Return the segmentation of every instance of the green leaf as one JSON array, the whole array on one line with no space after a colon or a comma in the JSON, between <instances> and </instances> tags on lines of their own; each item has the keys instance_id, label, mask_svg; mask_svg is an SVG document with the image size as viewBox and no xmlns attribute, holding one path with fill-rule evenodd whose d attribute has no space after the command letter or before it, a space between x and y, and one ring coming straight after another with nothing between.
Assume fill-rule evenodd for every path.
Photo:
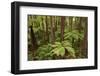
<instances>
[{"instance_id":1,"label":"green leaf","mask_svg":"<svg viewBox=\"0 0 100 76\"><path fill-rule=\"evenodd\" d=\"M58 56L59 56L59 48L56 48L51 51Z\"/></svg>"},{"instance_id":2,"label":"green leaf","mask_svg":"<svg viewBox=\"0 0 100 76\"><path fill-rule=\"evenodd\" d=\"M66 32L64 35L64 39L66 40L70 40L70 42L73 37L74 41L78 41L76 40L81 39L82 40L84 36L84 33L82 32L77 31L79 30L71 30L73 31Z\"/></svg>"},{"instance_id":3,"label":"green leaf","mask_svg":"<svg viewBox=\"0 0 100 76\"><path fill-rule=\"evenodd\" d=\"M56 47L59 45L53 45L55 44L51 45L51 47L55 48Z\"/></svg>"},{"instance_id":4,"label":"green leaf","mask_svg":"<svg viewBox=\"0 0 100 76\"><path fill-rule=\"evenodd\" d=\"M59 54L62 56L64 56L65 52L64 46L63 48L62 46L59 50Z\"/></svg>"},{"instance_id":5,"label":"green leaf","mask_svg":"<svg viewBox=\"0 0 100 76\"><path fill-rule=\"evenodd\" d=\"M61 45L61 43L59 42L55 42L56 45Z\"/></svg>"},{"instance_id":6,"label":"green leaf","mask_svg":"<svg viewBox=\"0 0 100 76\"><path fill-rule=\"evenodd\" d=\"M62 47L61 43L60 42L56 42L53 44L51 44L51 47L55 48L58 47Z\"/></svg>"},{"instance_id":7,"label":"green leaf","mask_svg":"<svg viewBox=\"0 0 100 76\"><path fill-rule=\"evenodd\" d=\"M70 37L72 34L72 32L68 32L64 34L64 37Z\"/></svg>"},{"instance_id":8,"label":"green leaf","mask_svg":"<svg viewBox=\"0 0 100 76\"><path fill-rule=\"evenodd\" d=\"M72 36L75 40L78 40L79 38L78 34L73 33Z\"/></svg>"},{"instance_id":9,"label":"green leaf","mask_svg":"<svg viewBox=\"0 0 100 76\"><path fill-rule=\"evenodd\" d=\"M56 48L51 51L58 56L64 56L65 52L65 51L64 47L59 47L61 48Z\"/></svg>"},{"instance_id":10,"label":"green leaf","mask_svg":"<svg viewBox=\"0 0 100 76\"><path fill-rule=\"evenodd\" d=\"M75 50L71 47L65 47L68 51L71 56L75 57Z\"/></svg>"},{"instance_id":11,"label":"green leaf","mask_svg":"<svg viewBox=\"0 0 100 76\"><path fill-rule=\"evenodd\" d=\"M72 47L71 41L70 43L68 40L64 40L66 41L62 41L63 48L64 47L68 47L66 46Z\"/></svg>"},{"instance_id":12,"label":"green leaf","mask_svg":"<svg viewBox=\"0 0 100 76\"><path fill-rule=\"evenodd\" d=\"M81 40L84 38L84 34L82 33L80 33L79 36Z\"/></svg>"}]
</instances>

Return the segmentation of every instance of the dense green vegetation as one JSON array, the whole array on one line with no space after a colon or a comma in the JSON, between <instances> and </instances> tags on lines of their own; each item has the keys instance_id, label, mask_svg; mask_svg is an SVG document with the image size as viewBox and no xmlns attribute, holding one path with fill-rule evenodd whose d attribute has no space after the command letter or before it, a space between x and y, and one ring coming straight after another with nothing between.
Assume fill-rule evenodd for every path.
<instances>
[{"instance_id":1,"label":"dense green vegetation","mask_svg":"<svg viewBox=\"0 0 100 76\"><path fill-rule=\"evenodd\" d=\"M72 59L85 58L89 57L86 55L88 54L87 45L87 25L88 19L87 17L67 16L44 16L40 15L42 16L34 15L28 15L28 60L48 60L52 59L50 60L59 59Z\"/></svg>"}]
</instances>

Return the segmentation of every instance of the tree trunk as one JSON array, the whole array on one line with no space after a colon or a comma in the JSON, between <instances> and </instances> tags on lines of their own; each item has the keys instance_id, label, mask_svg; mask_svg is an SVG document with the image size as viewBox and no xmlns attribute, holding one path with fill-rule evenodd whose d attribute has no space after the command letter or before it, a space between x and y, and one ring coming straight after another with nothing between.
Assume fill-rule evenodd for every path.
<instances>
[{"instance_id":1,"label":"tree trunk","mask_svg":"<svg viewBox=\"0 0 100 76\"><path fill-rule=\"evenodd\" d=\"M73 20L72 19L74 18L70 17L69 18L69 19L70 31L72 31L72 22Z\"/></svg>"},{"instance_id":2,"label":"tree trunk","mask_svg":"<svg viewBox=\"0 0 100 76\"><path fill-rule=\"evenodd\" d=\"M82 23L82 17L80 17L79 19L78 17L79 23L77 25L77 29L79 33L81 32L82 28L81 29ZM82 55L81 50L82 52L81 45L81 41L82 40L78 39L78 45L77 43L79 52L79 57L83 56Z\"/></svg>"},{"instance_id":3,"label":"tree trunk","mask_svg":"<svg viewBox=\"0 0 100 76\"><path fill-rule=\"evenodd\" d=\"M43 39L43 42L45 42L45 34L44 30L45 32L44 22L44 18L42 16L42 28L44 31L42 33L43 37L42 35Z\"/></svg>"},{"instance_id":4,"label":"tree trunk","mask_svg":"<svg viewBox=\"0 0 100 76\"><path fill-rule=\"evenodd\" d=\"M55 31L57 31L57 17L55 15Z\"/></svg>"},{"instance_id":5,"label":"tree trunk","mask_svg":"<svg viewBox=\"0 0 100 76\"><path fill-rule=\"evenodd\" d=\"M80 21L78 25L78 29L79 33L81 32L82 28L81 29L82 23L82 18L80 16ZM78 39L79 45L79 51L81 49L80 45L81 43L80 39Z\"/></svg>"},{"instance_id":6,"label":"tree trunk","mask_svg":"<svg viewBox=\"0 0 100 76\"><path fill-rule=\"evenodd\" d=\"M54 27L54 23L52 15L50 18L51 24L51 43L54 43L55 39L54 29L53 25Z\"/></svg>"},{"instance_id":7,"label":"tree trunk","mask_svg":"<svg viewBox=\"0 0 100 76\"><path fill-rule=\"evenodd\" d=\"M33 58L35 53L35 52L38 47L38 46L35 36L34 32L32 28L34 27L30 26L30 33L32 46Z\"/></svg>"},{"instance_id":8,"label":"tree trunk","mask_svg":"<svg viewBox=\"0 0 100 76\"><path fill-rule=\"evenodd\" d=\"M82 41L81 46L81 50L82 50L81 52L86 58L88 54L88 48L87 50L88 46L88 34L87 33L88 29L87 18L85 18L85 22L84 33L84 39Z\"/></svg>"},{"instance_id":9,"label":"tree trunk","mask_svg":"<svg viewBox=\"0 0 100 76\"><path fill-rule=\"evenodd\" d=\"M73 30L73 17L69 17L69 20L70 30L68 31L72 32ZM74 38L71 38L72 43L72 47L74 47Z\"/></svg>"},{"instance_id":10,"label":"tree trunk","mask_svg":"<svg viewBox=\"0 0 100 76\"><path fill-rule=\"evenodd\" d=\"M48 28L48 21L47 23L48 19L46 15L46 21L45 19L46 27L46 41L50 42L49 41L49 37Z\"/></svg>"},{"instance_id":11,"label":"tree trunk","mask_svg":"<svg viewBox=\"0 0 100 76\"><path fill-rule=\"evenodd\" d=\"M65 40L64 39L64 33L65 21L65 17L63 15L61 18L61 41Z\"/></svg>"},{"instance_id":12,"label":"tree trunk","mask_svg":"<svg viewBox=\"0 0 100 76\"><path fill-rule=\"evenodd\" d=\"M66 24L65 28L67 28L68 24L68 17L66 17L65 20Z\"/></svg>"}]
</instances>

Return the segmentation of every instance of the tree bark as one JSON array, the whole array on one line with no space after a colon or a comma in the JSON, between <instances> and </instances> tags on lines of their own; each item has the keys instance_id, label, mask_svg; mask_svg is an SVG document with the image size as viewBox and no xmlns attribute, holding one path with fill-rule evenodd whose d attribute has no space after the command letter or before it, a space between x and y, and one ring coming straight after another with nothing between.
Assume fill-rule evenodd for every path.
<instances>
[{"instance_id":1,"label":"tree bark","mask_svg":"<svg viewBox=\"0 0 100 76\"><path fill-rule=\"evenodd\" d=\"M32 45L33 49L33 50L37 49L38 44L37 43L34 32L32 28L34 27L32 26L30 26L30 30L31 40L33 47Z\"/></svg>"},{"instance_id":2,"label":"tree bark","mask_svg":"<svg viewBox=\"0 0 100 76\"><path fill-rule=\"evenodd\" d=\"M55 37L54 30L54 26L53 28L54 24L53 17L51 15L50 19L51 23L51 43L54 43L55 41Z\"/></svg>"},{"instance_id":3,"label":"tree bark","mask_svg":"<svg viewBox=\"0 0 100 76\"><path fill-rule=\"evenodd\" d=\"M68 31L72 32L73 30L73 17L69 17L69 20L70 30ZM72 44L72 48L74 45L74 38L71 38Z\"/></svg>"},{"instance_id":4,"label":"tree bark","mask_svg":"<svg viewBox=\"0 0 100 76\"><path fill-rule=\"evenodd\" d=\"M85 17L85 22L84 33L84 37L81 44L81 50L82 50L81 52L86 58L88 54L88 48L87 50L88 46L88 32L87 34L88 28L88 24L87 23L88 19L86 18Z\"/></svg>"},{"instance_id":5,"label":"tree bark","mask_svg":"<svg viewBox=\"0 0 100 76\"><path fill-rule=\"evenodd\" d=\"M45 32L44 22L44 18L42 16L42 28L44 31L42 33L43 37L42 35L43 39L43 42L45 42L45 34L44 30Z\"/></svg>"},{"instance_id":6,"label":"tree bark","mask_svg":"<svg viewBox=\"0 0 100 76\"><path fill-rule=\"evenodd\" d=\"M72 17L69 17L69 19L70 31L72 31Z\"/></svg>"},{"instance_id":7,"label":"tree bark","mask_svg":"<svg viewBox=\"0 0 100 76\"><path fill-rule=\"evenodd\" d=\"M46 26L46 41L50 42L49 41L49 37L48 28L48 21L47 23L48 20L47 15L45 19L47 20L45 20Z\"/></svg>"},{"instance_id":8,"label":"tree bark","mask_svg":"<svg viewBox=\"0 0 100 76\"><path fill-rule=\"evenodd\" d=\"M57 31L57 17L55 15L55 31Z\"/></svg>"},{"instance_id":9,"label":"tree bark","mask_svg":"<svg viewBox=\"0 0 100 76\"><path fill-rule=\"evenodd\" d=\"M65 17L63 15L61 18L61 41L65 40L64 39L64 33L65 21Z\"/></svg>"}]
</instances>

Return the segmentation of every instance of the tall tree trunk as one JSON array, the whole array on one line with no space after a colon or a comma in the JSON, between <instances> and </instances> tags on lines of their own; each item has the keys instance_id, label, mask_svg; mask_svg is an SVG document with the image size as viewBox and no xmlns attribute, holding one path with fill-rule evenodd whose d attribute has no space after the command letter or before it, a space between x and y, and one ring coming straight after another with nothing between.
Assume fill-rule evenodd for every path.
<instances>
[{"instance_id":1,"label":"tall tree trunk","mask_svg":"<svg viewBox=\"0 0 100 76\"><path fill-rule=\"evenodd\" d=\"M57 31L57 17L55 15L55 31Z\"/></svg>"},{"instance_id":2,"label":"tall tree trunk","mask_svg":"<svg viewBox=\"0 0 100 76\"><path fill-rule=\"evenodd\" d=\"M81 25L82 27L82 17L79 17L81 18L77 18L79 19L79 23L77 25L77 29L79 33L80 33L82 29ZM78 39L78 44L79 56L81 57L82 56L81 51L82 51L81 48L81 41L82 40Z\"/></svg>"},{"instance_id":3,"label":"tall tree trunk","mask_svg":"<svg viewBox=\"0 0 100 76\"><path fill-rule=\"evenodd\" d=\"M69 20L70 30L68 30L72 32L73 30L73 17L69 17ZM72 44L72 48L74 45L74 38L71 38Z\"/></svg>"},{"instance_id":4,"label":"tall tree trunk","mask_svg":"<svg viewBox=\"0 0 100 76\"><path fill-rule=\"evenodd\" d=\"M50 17L51 25L51 43L54 43L55 42L55 38L54 29L54 25L53 16Z\"/></svg>"},{"instance_id":5,"label":"tall tree trunk","mask_svg":"<svg viewBox=\"0 0 100 76\"><path fill-rule=\"evenodd\" d=\"M65 40L64 39L64 33L65 21L65 17L63 15L61 18L61 41Z\"/></svg>"},{"instance_id":6,"label":"tall tree trunk","mask_svg":"<svg viewBox=\"0 0 100 76\"><path fill-rule=\"evenodd\" d=\"M43 42L45 42L45 34L44 30L45 32L44 22L44 18L42 16L42 28L44 31L42 33L43 37L42 35L43 39Z\"/></svg>"},{"instance_id":7,"label":"tall tree trunk","mask_svg":"<svg viewBox=\"0 0 100 76\"><path fill-rule=\"evenodd\" d=\"M47 23L48 19L46 15L45 21L46 25L46 41L50 42L49 41L49 37L48 28L48 21Z\"/></svg>"},{"instance_id":8,"label":"tall tree trunk","mask_svg":"<svg viewBox=\"0 0 100 76\"><path fill-rule=\"evenodd\" d=\"M33 50L36 50L38 45L36 40L35 35L33 30L33 26L30 26L30 33L32 45Z\"/></svg>"},{"instance_id":9,"label":"tall tree trunk","mask_svg":"<svg viewBox=\"0 0 100 76\"><path fill-rule=\"evenodd\" d=\"M66 24L65 28L67 28L68 24L68 17L65 18Z\"/></svg>"},{"instance_id":10,"label":"tall tree trunk","mask_svg":"<svg viewBox=\"0 0 100 76\"><path fill-rule=\"evenodd\" d=\"M29 31L28 30L30 37L31 46L30 46L33 53L33 57L35 52L35 51L38 47L37 41L35 37L34 31L33 31L34 19L33 21L34 17L35 16L30 16L28 17L29 23L29 27L28 25ZM28 48L29 48L29 47L28 46Z\"/></svg>"},{"instance_id":11,"label":"tall tree trunk","mask_svg":"<svg viewBox=\"0 0 100 76\"><path fill-rule=\"evenodd\" d=\"M80 16L80 21L78 25L78 29L79 33L81 32L82 28L81 29L82 23L82 18ZM78 39L79 45L79 49L82 49L80 47L80 43L81 43L80 39Z\"/></svg>"},{"instance_id":12,"label":"tall tree trunk","mask_svg":"<svg viewBox=\"0 0 100 76\"><path fill-rule=\"evenodd\" d=\"M72 26L73 22L71 21L73 21L73 17L69 17L69 19L70 31L72 31Z\"/></svg>"},{"instance_id":13,"label":"tall tree trunk","mask_svg":"<svg viewBox=\"0 0 100 76\"><path fill-rule=\"evenodd\" d=\"M81 52L86 58L88 54L88 48L87 50L88 46L88 33L87 35L88 27L88 23L87 25L88 19L87 18L83 18L85 19L84 23L85 22L84 32L84 36L83 40L81 44L81 50L82 50Z\"/></svg>"}]
</instances>

